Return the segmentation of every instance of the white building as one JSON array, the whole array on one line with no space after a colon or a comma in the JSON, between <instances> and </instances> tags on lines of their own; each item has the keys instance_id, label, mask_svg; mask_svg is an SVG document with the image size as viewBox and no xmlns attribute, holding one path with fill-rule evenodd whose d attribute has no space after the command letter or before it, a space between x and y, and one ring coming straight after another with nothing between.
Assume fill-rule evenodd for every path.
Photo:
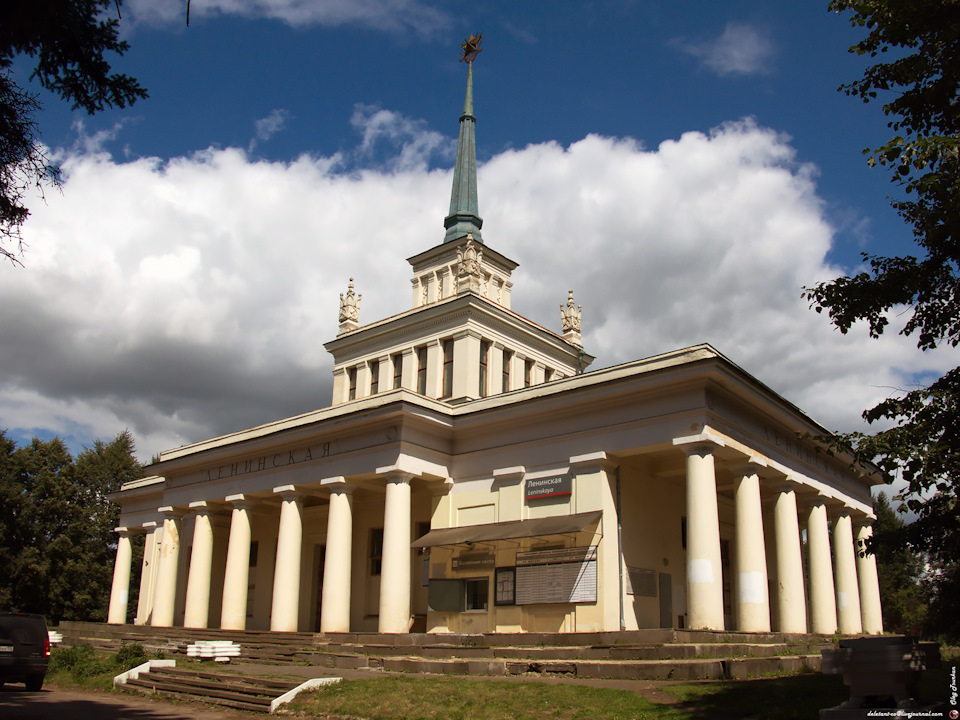
<instances>
[{"instance_id":1,"label":"white building","mask_svg":"<svg viewBox=\"0 0 960 720\"><path fill-rule=\"evenodd\" d=\"M858 555L856 543L870 533L872 478L816 440L828 431L711 347L702 345L585 374L592 357L581 347L580 312L571 295L561 307L561 333L539 326L510 309L512 261L483 243L477 205L471 62L468 77L447 233L442 243L412 257L412 308L391 317L361 326L353 281L341 299L339 334L325 346L335 357L333 403L328 408L161 453L150 477L126 484L114 498L123 508L109 622L125 622L133 533L147 533L136 622L160 626L347 632L574 632L666 627L825 633L882 632L875 559Z\"/></svg>"}]
</instances>

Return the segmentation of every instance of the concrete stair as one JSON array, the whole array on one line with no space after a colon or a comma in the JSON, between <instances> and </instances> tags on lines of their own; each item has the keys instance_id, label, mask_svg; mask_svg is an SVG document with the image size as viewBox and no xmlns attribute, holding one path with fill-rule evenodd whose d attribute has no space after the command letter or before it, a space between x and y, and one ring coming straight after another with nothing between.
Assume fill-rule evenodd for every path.
<instances>
[{"instance_id":1,"label":"concrete stair","mask_svg":"<svg viewBox=\"0 0 960 720\"><path fill-rule=\"evenodd\" d=\"M480 635L343 633L335 634L248 632L102 625L87 623L63 623L60 629L66 645L84 641L109 650L135 641L150 649L161 649L171 657L186 654L186 647L197 640L232 640L241 644L241 657L231 661L279 665L294 663L334 669L359 669L416 673L501 676L517 675L633 679L735 679L765 675L820 671L820 650L833 647L830 637L773 633L744 633L653 629L612 633L484 634Z\"/></svg>"},{"instance_id":2,"label":"concrete stair","mask_svg":"<svg viewBox=\"0 0 960 720\"><path fill-rule=\"evenodd\" d=\"M255 712L270 712L272 701L299 686L298 681L277 679L175 668L153 668L149 672L141 673L138 678L127 679L126 688L173 698L195 700Z\"/></svg>"}]
</instances>

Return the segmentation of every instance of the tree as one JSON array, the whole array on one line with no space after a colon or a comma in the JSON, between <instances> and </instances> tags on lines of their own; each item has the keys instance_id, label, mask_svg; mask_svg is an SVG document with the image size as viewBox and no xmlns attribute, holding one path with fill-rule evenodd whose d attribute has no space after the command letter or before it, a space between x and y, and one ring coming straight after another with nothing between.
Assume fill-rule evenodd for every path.
<instances>
[{"instance_id":1,"label":"tree","mask_svg":"<svg viewBox=\"0 0 960 720\"><path fill-rule=\"evenodd\" d=\"M885 493L881 492L874 500L873 507L876 519L873 525L874 553L876 557L883 614L883 625L886 631L903 634L920 635L926 615L927 594L922 583L923 563L919 554L901 542L901 536L905 524L892 507Z\"/></svg>"},{"instance_id":2,"label":"tree","mask_svg":"<svg viewBox=\"0 0 960 720\"><path fill-rule=\"evenodd\" d=\"M19 86L14 79L12 67L14 58L22 54L37 60L30 78L37 80L43 87L91 114L109 107L123 108L148 95L133 77L113 72L104 54L110 52L123 55L130 46L118 38L118 18L105 16L106 11L115 7L118 16L122 0L11 0L0 13L0 254L17 264L22 250L21 227L30 214L23 200L29 188L58 183L58 170L48 160L39 142L39 132L34 116L40 105L37 97Z\"/></svg>"},{"instance_id":3,"label":"tree","mask_svg":"<svg viewBox=\"0 0 960 720\"><path fill-rule=\"evenodd\" d=\"M55 438L49 441L33 440L29 445L18 448L0 431L0 561L4 570L0 575L0 610L39 612L53 619L105 620L111 585L116 538L113 530L118 521L119 507L105 497L125 482L141 476L141 469L133 454L133 440L128 432L121 433L110 443L96 442L93 448L84 450L74 461L61 440Z\"/></svg>"},{"instance_id":4,"label":"tree","mask_svg":"<svg viewBox=\"0 0 960 720\"><path fill-rule=\"evenodd\" d=\"M890 58L867 67L862 78L839 89L868 103L880 99L894 137L881 147L865 150L869 164L888 168L902 194L890 202L912 228L919 256L887 257L864 254L866 270L850 277L841 277L804 290L816 312L827 312L832 323L845 334L859 321L865 321L871 337L879 337L888 326L890 313L905 308L906 323L901 333L915 337L920 350L960 344L960 99L960 4L955 0L831 0L830 10L850 13L850 23L867 30L867 37L849 49L853 53L873 59ZM930 385L904 391L863 412L868 423L893 422L893 428L872 434L855 433L845 436L860 460L874 462L892 478L899 477L908 483L900 498L918 520L898 530L898 535L916 549L928 552L935 562L954 564L960 561L960 508L956 499L960 477L960 368L954 368Z\"/></svg>"}]
</instances>

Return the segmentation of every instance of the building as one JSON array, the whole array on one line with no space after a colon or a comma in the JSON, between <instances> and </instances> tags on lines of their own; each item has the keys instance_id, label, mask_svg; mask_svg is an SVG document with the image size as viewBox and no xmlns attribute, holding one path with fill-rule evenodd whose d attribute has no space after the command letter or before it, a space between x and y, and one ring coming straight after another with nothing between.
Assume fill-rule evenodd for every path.
<instances>
[{"instance_id":1,"label":"building","mask_svg":"<svg viewBox=\"0 0 960 720\"><path fill-rule=\"evenodd\" d=\"M826 633L882 632L875 559L858 554L856 545L870 535L871 468L851 469L851 458L826 452L823 427L707 344L600 370L584 372L593 359L582 346L579 308L570 294L562 308L560 333L542 327L511 310L511 273L518 265L483 242L477 199L471 53L465 49L468 73L450 208L443 242L412 257L412 308L362 326L353 280L341 296L339 333L325 347L334 357L334 398L327 408L161 453L151 476L127 484L113 497L123 508L108 622L122 623L126 617L133 533L146 533L136 622L147 625L326 632L579 632L664 627Z\"/></svg>"}]
</instances>

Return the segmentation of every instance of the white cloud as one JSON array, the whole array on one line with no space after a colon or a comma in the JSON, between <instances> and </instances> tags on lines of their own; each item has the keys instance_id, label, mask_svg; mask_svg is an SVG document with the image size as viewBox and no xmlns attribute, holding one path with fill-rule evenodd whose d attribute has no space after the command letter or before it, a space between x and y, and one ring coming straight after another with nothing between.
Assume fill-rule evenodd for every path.
<instances>
[{"instance_id":1,"label":"white cloud","mask_svg":"<svg viewBox=\"0 0 960 720\"><path fill-rule=\"evenodd\" d=\"M79 147L64 156L65 190L35 204L24 234L30 248L24 269L5 268L0 290L5 319L0 325L0 425L20 434L40 428L90 440L130 428L142 455L328 405L331 392L331 362L321 344L336 335L338 296L352 276L364 298L361 323L408 309L410 269L404 259L441 242L449 192L450 171L431 171L425 158L454 141L389 111L359 109L356 117L362 144L341 157L302 157L291 163L255 161L239 149L213 149L165 162L147 158L125 162ZM801 298L802 287L838 273L824 262L832 237L810 167L797 163L788 139L745 120L705 133L689 133L649 151L632 140L589 136L567 148L548 142L498 154L480 169L480 206L486 243L522 264L514 276L514 309L541 324L559 330L559 307L571 287L582 305L585 346L606 366L706 341L830 428L853 429L862 409L924 373L938 373L957 364L956 351L919 354L910 340L892 335L874 342L863 331L841 336ZM357 166L384 137L390 141L394 160Z\"/></svg>"},{"instance_id":2,"label":"white cloud","mask_svg":"<svg viewBox=\"0 0 960 720\"><path fill-rule=\"evenodd\" d=\"M276 134L284 129L285 123L289 116L288 110L280 109L274 109L267 117L259 119L255 123L255 136L251 140L248 146L248 152L252 152L255 147L261 142L266 142Z\"/></svg>"},{"instance_id":3,"label":"white cloud","mask_svg":"<svg viewBox=\"0 0 960 720\"><path fill-rule=\"evenodd\" d=\"M413 31L427 37L450 26L451 20L447 13L421 0L190 0L190 20L219 15L235 15L251 19L275 19L296 27L317 25L326 26L357 25L383 31ZM161 24L184 23L186 19L186 4L181 0L127 0L123 9L134 23Z\"/></svg>"},{"instance_id":4,"label":"white cloud","mask_svg":"<svg viewBox=\"0 0 960 720\"><path fill-rule=\"evenodd\" d=\"M704 65L721 76L767 74L770 70L770 64L774 54L774 43L758 29L748 24L729 22L719 37L698 42L681 39L674 40L673 44L689 54L701 59Z\"/></svg>"}]
</instances>

